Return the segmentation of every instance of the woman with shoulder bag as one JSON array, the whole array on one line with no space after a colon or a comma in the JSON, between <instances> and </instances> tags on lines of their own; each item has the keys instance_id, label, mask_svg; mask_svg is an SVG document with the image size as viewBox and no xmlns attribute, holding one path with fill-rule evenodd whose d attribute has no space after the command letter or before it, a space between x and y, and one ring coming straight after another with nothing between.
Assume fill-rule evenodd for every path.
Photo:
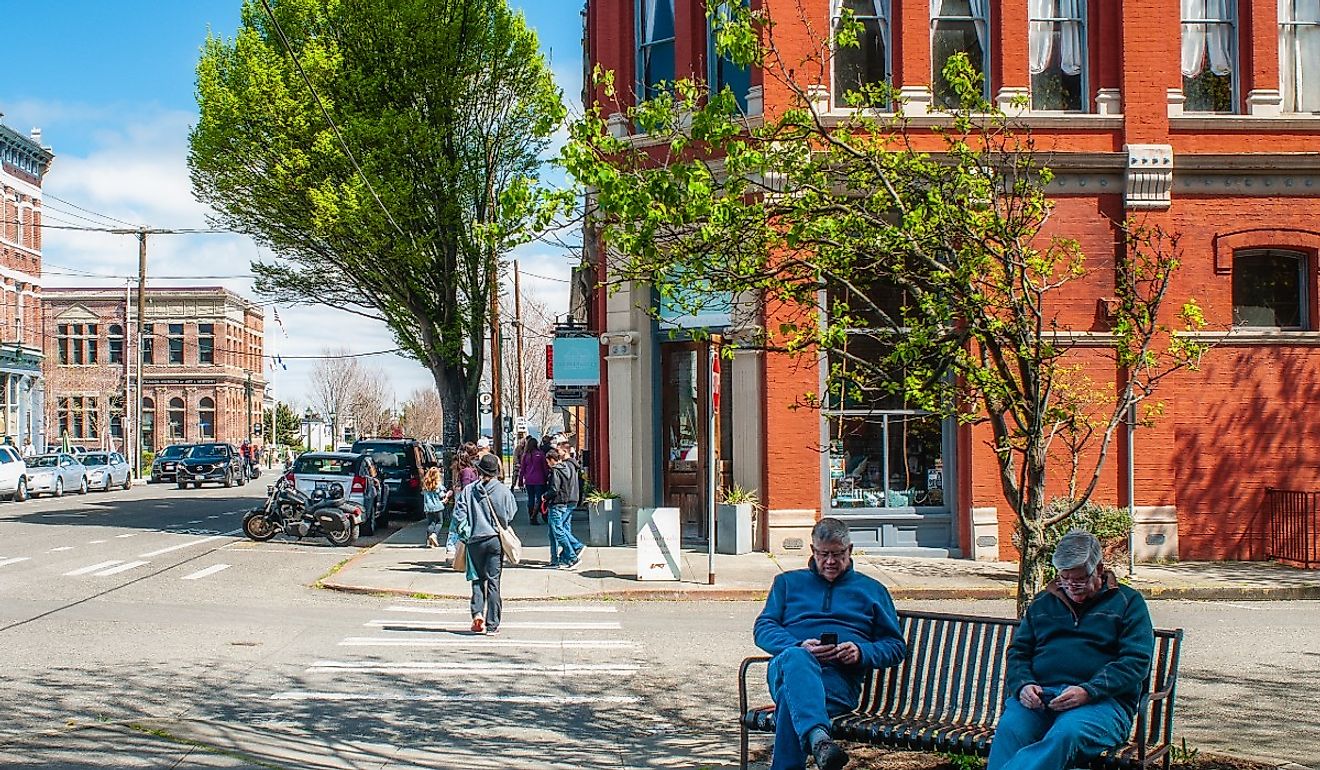
<instances>
[{"instance_id":1,"label":"woman with shoulder bag","mask_svg":"<svg viewBox=\"0 0 1320 770\"><path fill-rule=\"evenodd\" d=\"M501 539L501 530L511 527L518 508L511 490L497 479L501 469L499 461L493 454L480 456L475 465L479 479L456 494L454 522L459 534L466 546L466 562L467 576L472 585L471 612L473 619L471 629L474 633L495 634L499 632L502 604L500 593L500 581L505 554Z\"/></svg>"}]
</instances>

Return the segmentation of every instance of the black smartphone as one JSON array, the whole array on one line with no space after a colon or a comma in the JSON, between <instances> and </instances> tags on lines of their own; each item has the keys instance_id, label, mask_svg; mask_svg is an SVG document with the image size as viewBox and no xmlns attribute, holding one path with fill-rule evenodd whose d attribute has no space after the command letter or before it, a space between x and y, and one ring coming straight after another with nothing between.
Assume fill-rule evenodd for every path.
<instances>
[{"instance_id":1,"label":"black smartphone","mask_svg":"<svg viewBox=\"0 0 1320 770\"><path fill-rule=\"evenodd\" d=\"M822 645L838 645L838 636L836 632L823 632L820 636L820 641Z\"/></svg>"}]
</instances>

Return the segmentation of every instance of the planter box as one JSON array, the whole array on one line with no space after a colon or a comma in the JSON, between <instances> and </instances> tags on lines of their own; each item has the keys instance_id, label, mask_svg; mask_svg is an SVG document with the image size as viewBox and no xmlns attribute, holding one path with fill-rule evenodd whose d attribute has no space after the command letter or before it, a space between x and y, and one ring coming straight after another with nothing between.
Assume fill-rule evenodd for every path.
<instances>
[{"instance_id":1,"label":"planter box","mask_svg":"<svg viewBox=\"0 0 1320 770\"><path fill-rule=\"evenodd\" d=\"M588 545L595 547L622 545L624 540L622 516L622 501L618 499L609 499L588 504Z\"/></svg>"},{"instance_id":2,"label":"planter box","mask_svg":"<svg viewBox=\"0 0 1320 770\"><path fill-rule=\"evenodd\" d=\"M753 551L753 506L749 503L734 504L720 504L717 508L716 535L716 552L723 554L744 554Z\"/></svg>"}]
</instances>

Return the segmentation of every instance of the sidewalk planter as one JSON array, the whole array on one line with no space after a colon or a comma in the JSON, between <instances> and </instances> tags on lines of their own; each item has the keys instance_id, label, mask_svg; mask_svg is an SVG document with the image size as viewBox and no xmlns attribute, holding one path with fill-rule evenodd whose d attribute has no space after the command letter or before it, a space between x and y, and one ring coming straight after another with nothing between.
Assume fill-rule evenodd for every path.
<instances>
[{"instance_id":1,"label":"sidewalk planter","mask_svg":"<svg viewBox=\"0 0 1320 770\"><path fill-rule=\"evenodd\" d=\"M623 545L622 500L617 498L610 498L588 503L588 545L595 547L605 547Z\"/></svg>"},{"instance_id":2,"label":"sidewalk planter","mask_svg":"<svg viewBox=\"0 0 1320 770\"><path fill-rule=\"evenodd\" d=\"M716 532L716 552L723 554L744 554L753 551L753 520L754 506L750 503L739 503L737 504L718 504L717 509Z\"/></svg>"}]
</instances>

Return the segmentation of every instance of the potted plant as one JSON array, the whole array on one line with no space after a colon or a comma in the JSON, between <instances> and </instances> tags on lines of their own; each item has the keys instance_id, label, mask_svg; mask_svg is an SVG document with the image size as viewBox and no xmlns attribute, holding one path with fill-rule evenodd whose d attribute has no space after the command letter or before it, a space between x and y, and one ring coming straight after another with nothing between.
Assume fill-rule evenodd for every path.
<instances>
[{"instance_id":1,"label":"potted plant","mask_svg":"<svg viewBox=\"0 0 1320 770\"><path fill-rule=\"evenodd\" d=\"M745 489L736 484L732 488L723 491L721 502L717 509L716 532L716 551L725 554L744 554L753 551L753 517L760 505L759 499L755 491Z\"/></svg>"},{"instance_id":2,"label":"potted plant","mask_svg":"<svg viewBox=\"0 0 1320 770\"><path fill-rule=\"evenodd\" d=\"M588 509L588 544L592 546L610 546L623 544L622 512L621 496L609 491L592 488L587 493L585 499Z\"/></svg>"}]
</instances>

